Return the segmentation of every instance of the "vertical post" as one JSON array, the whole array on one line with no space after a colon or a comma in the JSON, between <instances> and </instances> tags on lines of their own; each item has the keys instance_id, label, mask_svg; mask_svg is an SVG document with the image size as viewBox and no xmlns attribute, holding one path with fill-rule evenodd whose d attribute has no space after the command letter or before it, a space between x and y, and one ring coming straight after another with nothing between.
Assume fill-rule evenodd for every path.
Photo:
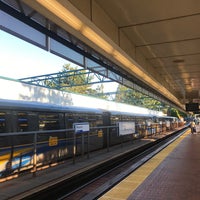
<instances>
[{"instance_id":1,"label":"vertical post","mask_svg":"<svg viewBox=\"0 0 200 200\"><path fill-rule=\"evenodd\" d=\"M21 152L20 154L20 160L18 168L18 174L20 171L20 169L22 165L22 156L23 156Z\"/></svg>"},{"instance_id":2,"label":"vertical post","mask_svg":"<svg viewBox=\"0 0 200 200\"><path fill-rule=\"evenodd\" d=\"M67 129L65 133L66 137L66 141L65 139L66 143L66 147L68 153L68 145L67 133ZM66 155L66 160L68 158L68 154L67 152Z\"/></svg>"},{"instance_id":3,"label":"vertical post","mask_svg":"<svg viewBox=\"0 0 200 200\"><path fill-rule=\"evenodd\" d=\"M134 137L134 133L133 133L129 136L131 136L131 144L133 144Z\"/></svg>"},{"instance_id":4,"label":"vertical post","mask_svg":"<svg viewBox=\"0 0 200 200\"><path fill-rule=\"evenodd\" d=\"M81 155L83 159L85 149L84 146L84 133L81 134L81 138L82 144L80 145L82 145L81 150L81 152L82 150Z\"/></svg>"},{"instance_id":5,"label":"vertical post","mask_svg":"<svg viewBox=\"0 0 200 200\"><path fill-rule=\"evenodd\" d=\"M109 130L108 132L109 128L107 128L107 152L109 152L109 142L110 144L109 137Z\"/></svg>"},{"instance_id":6,"label":"vertical post","mask_svg":"<svg viewBox=\"0 0 200 200\"><path fill-rule=\"evenodd\" d=\"M76 134L74 130L74 134L73 145L73 164L75 164L75 160L76 150Z\"/></svg>"},{"instance_id":7,"label":"vertical post","mask_svg":"<svg viewBox=\"0 0 200 200\"><path fill-rule=\"evenodd\" d=\"M33 154L34 152L33 157L33 176L36 176L37 166L37 134L35 131L34 136L34 150Z\"/></svg>"},{"instance_id":8,"label":"vertical post","mask_svg":"<svg viewBox=\"0 0 200 200\"><path fill-rule=\"evenodd\" d=\"M87 135L88 139L86 140L88 141L87 144L87 156L88 160L90 156L89 153L90 153L89 148L90 141L89 138L90 140L89 136L89 132L88 130Z\"/></svg>"},{"instance_id":9,"label":"vertical post","mask_svg":"<svg viewBox=\"0 0 200 200\"><path fill-rule=\"evenodd\" d=\"M124 135L122 135L121 138L121 148L123 148L124 144L123 146L124 142Z\"/></svg>"}]
</instances>

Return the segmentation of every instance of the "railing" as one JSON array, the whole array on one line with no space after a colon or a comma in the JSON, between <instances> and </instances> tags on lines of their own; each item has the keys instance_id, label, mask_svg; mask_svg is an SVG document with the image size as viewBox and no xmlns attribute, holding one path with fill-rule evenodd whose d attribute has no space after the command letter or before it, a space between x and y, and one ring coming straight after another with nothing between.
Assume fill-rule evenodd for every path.
<instances>
[{"instance_id":1,"label":"railing","mask_svg":"<svg viewBox=\"0 0 200 200\"><path fill-rule=\"evenodd\" d=\"M71 159L74 164L77 156L82 156L87 155L87 159L90 157L90 153L96 150L104 149L108 152L111 146L128 142L132 141L139 138L146 137L150 137L154 135L162 134L175 129L180 126L176 123L171 123L169 127L164 124L155 123L148 126L146 125L136 124L135 129L135 133L127 135L119 136L118 129L118 125L112 126L91 127L89 132L80 133L76 134L74 129L68 129L44 131L23 132L7 133L0 133L0 179L11 175L18 174L23 171L29 170L35 176L38 169L44 166L51 165L64 160Z\"/></svg>"}]
</instances>

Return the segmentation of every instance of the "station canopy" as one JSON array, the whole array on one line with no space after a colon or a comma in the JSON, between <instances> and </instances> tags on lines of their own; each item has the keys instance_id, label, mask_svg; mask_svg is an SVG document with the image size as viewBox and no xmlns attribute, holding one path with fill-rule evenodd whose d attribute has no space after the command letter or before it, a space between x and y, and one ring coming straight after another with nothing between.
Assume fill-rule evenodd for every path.
<instances>
[{"instance_id":1,"label":"station canopy","mask_svg":"<svg viewBox=\"0 0 200 200\"><path fill-rule=\"evenodd\" d=\"M13 34L29 42L79 65L86 69L104 76L109 79L139 91L155 99L182 109L186 103L191 102L198 103L200 99L199 81L200 77L199 65L200 39L200 30L198 26L200 19L200 1L194 0L158 1L154 0L149 3L142 1L127 0L123 1L117 0L68 1L39 0L35 1L12 0L1 0L0 5L1 9L0 13L1 29Z\"/></svg>"}]
</instances>

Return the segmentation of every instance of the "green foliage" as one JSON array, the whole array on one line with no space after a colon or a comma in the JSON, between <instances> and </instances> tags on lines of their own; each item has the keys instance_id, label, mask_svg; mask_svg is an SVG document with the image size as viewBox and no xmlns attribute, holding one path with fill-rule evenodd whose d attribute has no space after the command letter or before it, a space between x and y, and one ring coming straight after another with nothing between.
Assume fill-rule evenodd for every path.
<instances>
[{"instance_id":1,"label":"green foliage","mask_svg":"<svg viewBox=\"0 0 200 200\"><path fill-rule=\"evenodd\" d=\"M93 75L90 75L87 70L78 70L78 67L71 67L70 64L65 64L61 72L57 77L50 80L46 80L45 83L46 86L51 88L58 89L64 91L68 91L81 94L87 94L92 96L96 96L104 99L108 99L107 95L104 94L104 88L103 84L98 84L96 88L94 88L92 84L87 84L90 82L94 79ZM168 115L173 116L180 118L185 116L185 114L181 113L177 110L173 108L169 108L169 106L165 105L162 103L135 90L126 87L122 85L119 85L116 92L115 101L118 102L134 105L144 107L149 109L162 111L163 113Z\"/></svg>"},{"instance_id":2,"label":"green foliage","mask_svg":"<svg viewBox=\"0 0 200 200\"><path fill-rule=\"evenodd\" d=\"M122 85L119 85L115 99L115 101L125 103L144 107L155 110L159 110L163 109L163 104L160 102L145 95L140 92L137 91L126 87Z\"/></svg>"},{"instance_id":3,"label":"green foliage","mask_svg":"<svg viewBox=\"0 0 200 200\"><path fill-rule=\"evenodd\" d=\"M184 113L174 108L172 108L167 105L163 104L163 103L156 100L143 94L142 93L132 89L126 87L121 85L118 86L118 87L116 96L115 101L125 103L144 107L152 110L156 110L161 111L165 114L179 118L185 117L188 116Z\"/></svg>"},{"instance_id":4,"label":"green foliage","mask_svg":"<svg viewBox=\"0 0 200 200\"><path fill-rule=\"evenodd\" d=\"M170 116L176 117L180 119L183 117L187 117L187 114L180 111L174 108L168 108L167 114Z\"/></svg>"},{"instance_id":5,"label":"green foliage","mask_svg":"<svg viewBox=\"0 0 200 200\"><path fill-rule=\"evenodd\" d=\"M91 90L90 85L86 84L87 81L86 80L90 81L93 77L88 77L87 78L86 73L82 73L77 75L75 75L75 71L78 70L78 67L70 67L70 64L68 64L63 66L63 70L60 72L65 73L67 72L67 76L62 77L60 80L60 84L61 90L65 91L69 91L82 94L87 94ZM86 72L86 69L85 71L82 72Z\"/></svg>"},{"instance_id":6,"label":"green foliage","mask_svg":"<svg viewBox=\"0 0 200 200\"><path fill-rule=\"evenodd\" d=\"M95 96L99 96L102 98L106 98L105 94L104 96L103 93L103 84L98 85L96 89L92 88L93 85L91 84L87 84L90 82L95 78L86 71L88 70L82 70L80 71L77 66L75 67L71 67L70 64L65 64L67 65L64 65L62 70L60 74L57 77L50 80L46 80L45 83L46 86L54 89L58 89L64 91L72 92L82 94L87 94Z\"/></svg>"}]
</instances>

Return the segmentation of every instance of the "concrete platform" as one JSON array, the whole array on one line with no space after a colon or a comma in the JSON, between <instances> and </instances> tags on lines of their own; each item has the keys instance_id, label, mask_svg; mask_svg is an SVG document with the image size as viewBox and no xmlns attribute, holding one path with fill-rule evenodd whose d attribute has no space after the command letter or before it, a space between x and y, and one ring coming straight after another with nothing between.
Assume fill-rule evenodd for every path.
<instances>
[{"instance_id":1,"label":"concrete platform","mask_svg":"<svg viewBox=\"0 0 200 200\"><path fill-rule=\"evenodd\" d=\"M176 140L176 141L150 160L144 165L129 176L121 182L99 199L102 200L143 200L200 200L200 133L192 134L188 130L183 136Z\"/></svg>"}]
</instances>

